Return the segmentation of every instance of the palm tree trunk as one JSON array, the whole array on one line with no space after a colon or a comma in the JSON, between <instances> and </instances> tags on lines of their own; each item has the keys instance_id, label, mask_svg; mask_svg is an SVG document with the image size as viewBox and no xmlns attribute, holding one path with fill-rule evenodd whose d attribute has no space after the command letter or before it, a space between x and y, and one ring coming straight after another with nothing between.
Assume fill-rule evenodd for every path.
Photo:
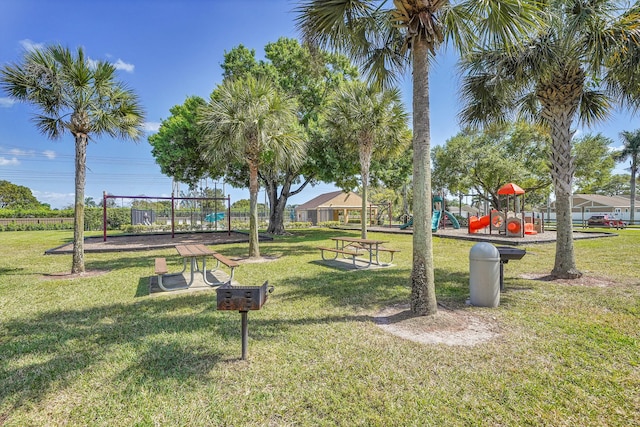
<instances>
[{"instance_id":1,"label":"palm tree trunk","mask_svg":"<svg viewBox=\"0 0 640 427\"><path fill-rule=\"evenodd\" d=\"M630 217L630 225L634 225L635 221L635 210L636 188L636 178L638 170L637 156L632 156L631 168L630 191L630 210L631 208Z\"/></svg>"},{"instance_id":2,"label":"palm tree trunk","mask_svg":"<svg viewBox=\"0 0 640 427\"><path fill-rule=\"evenodd\" d=\"M430 223L430 216L432 211L431 190L430 144L429 77L428 49L427 42L420 38L414 38L412 50L413 82L413 182L414 189L413 248L413 264L411 276L411 309L413 313L420 315L434 315L437 311L433 259L432 235Z\"/></svg>"},{"instance_id":3,"label":"palm tree trunk","mask_svg":"<svg viewBox=\"0 0 640 427\"><path fill-rule=\"evenodd\" d=\"M361 230L361 238L366 240L367 236L368 214L367 215L368 193L369 171L373 147L370 142L360 143L359 153L361 168L362 190L362 206L361 223L362 221Z\"/></svg>"},{"instance_id":4,"label":"palm tree trunk","mask_svg":"<svg viewBox=\"0 0 640 427\"><path fill-rule=\"evenodd\" d=\"M571 154L571 145L572 133L570 129L571 125L571 114L557 111L546 115L547 121L551 128L552 149L550 154L551 172L556 200L556 211L557 233L555 263L551 275L560 278L572 279L580 277L582 274L576 267L573 240L572 207L572 184L574 167Z\"/></svg>"},{"instance_id":5,"label":"palm tree trunk","mask_svg":"<svg viewBox=\"0 0 640 427\"><path fill-rule=\"evenodd\" d=\"M250 180L249 184L250 194L249 232L249 257L254 258L260 257L258 234L258 214L257 210L259 186L258 179L258 166L253 162L249 163L250 175Z\"/></svg>"},{"instance_id":6,"label":"palm tree trunk","mask_svg":"<svg viewBox=\"0 0 640 427\"><path fill-rule=\"evenodd\" d=\"M76 134L75 137L75 199L74 222L74 228L73 249L71 273L81 273L85 272L84 257L84 197L86 178L86 152L88 140L87 135L81 134Z\"/></svg>"}]
</instances>

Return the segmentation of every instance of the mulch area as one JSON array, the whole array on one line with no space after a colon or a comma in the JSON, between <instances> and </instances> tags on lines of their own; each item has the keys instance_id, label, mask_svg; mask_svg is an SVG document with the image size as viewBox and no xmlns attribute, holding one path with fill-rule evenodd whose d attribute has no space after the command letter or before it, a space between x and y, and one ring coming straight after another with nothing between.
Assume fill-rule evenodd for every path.
<instances>
[{"instance_id":1,"label":"mulch area","mask_svg":"<svg viewBox=\"0 0 640 427\"><path fill-rule=\"evenodd\" d=\"M194 244L217 245L223 244L248 242L249 239L247 234L233 231L231 233L218 231L219 232L180 233L176 233L172 239L171 233L114 236L112 237L108 236L105 242L102 236L85 238L84 245L84 250L86 253L97 252L109 252L140 251L174 247L175 245L184 244ZM72 253L73 249L72 241L58 247L45 251L45 254L67 254ZM261 234L258 238L262 241L272 239L269 237Z\"/></svg>"}]
</instances>

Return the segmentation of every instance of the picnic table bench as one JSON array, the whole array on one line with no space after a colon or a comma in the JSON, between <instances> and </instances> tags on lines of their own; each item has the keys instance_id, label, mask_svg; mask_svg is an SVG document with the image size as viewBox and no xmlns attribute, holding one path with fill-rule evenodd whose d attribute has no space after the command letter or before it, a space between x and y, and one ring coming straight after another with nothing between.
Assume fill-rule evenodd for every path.
<instances>
[{"instance_id":1,"label":"picnic table bench","mask_svg":"<svg viewBox=\"0 0 640 427\"><path fill-rule=\"evenodd\" d=\"M393 260L394 254L400 251L395 249L387 248L380 246L386 241L346 237L335 237L331 238L336 242L335 248L325 247L318 247L321 251L322 260L336 260L339 254L346 258L351 257L353 264L355 268L367 268L374 264L381 266L389 265ZM387 263L381 263L379 259L379 252L387 252L391 254L391 260ZM330 252L334 253L333 259L325 257L325 252ZM361 256L368 254L368 259ZM360 266L358 262L365 264Z\"/></svg>"},{"instance_id":2,"label":"picnic table bench","mask_svg":"<svg viewBox=\"0 0 640 427\"><path fill-rule=\"evenodd\" d=\"M189 288L195 282L195 272L201 272L204 283L210 286L216 286L230 284L233 278L235 269L240 264L222 255L201 244L190 244L188 245L177 245L175 248L179 255L183 257L183 267L182 271L175 273L169 273L167 265L166 258L156 258L154 272L158 279L158 286L165 291L170 291ZM220 268L220 264L224 264L231 269L228 280L218 283L209 282L207 275L206 258L211 255L216 261L216 266L210 270L211 274ZM190 280L186 285L168 288L163 282L163 278L174 276L181 275L186 271L188 258L190 261ZM200 270L198 263L198 258L202 258L202 270Z\"/></svg>"}]
</instances>

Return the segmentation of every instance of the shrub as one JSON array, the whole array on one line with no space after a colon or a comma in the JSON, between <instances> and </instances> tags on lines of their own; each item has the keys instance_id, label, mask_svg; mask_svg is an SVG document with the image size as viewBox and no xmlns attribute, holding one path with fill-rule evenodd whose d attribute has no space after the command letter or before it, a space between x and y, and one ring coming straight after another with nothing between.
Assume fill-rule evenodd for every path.
<instances>
[{"instance_id":1,"label":"shrub","mask_svg":"<svg viewBox=\"0 0 640 427\"><path fill-rule=\"evenodd\" d=\"M322 227L331 228L338 227L342 224L338 221L323 221L325 222L320 222L318 225Z\"/></svg>"},{"instance_id":2,"label":"shrub","mask_svg":"<svg viewBox=\"0 0 640 427\"><path fill-rule=\"evenodd\" d=\"M290 222L286 224L285 223L285 228L294 229L304 228L308 228L312 226L311 222Z\"/></svg>"}]
</instances>

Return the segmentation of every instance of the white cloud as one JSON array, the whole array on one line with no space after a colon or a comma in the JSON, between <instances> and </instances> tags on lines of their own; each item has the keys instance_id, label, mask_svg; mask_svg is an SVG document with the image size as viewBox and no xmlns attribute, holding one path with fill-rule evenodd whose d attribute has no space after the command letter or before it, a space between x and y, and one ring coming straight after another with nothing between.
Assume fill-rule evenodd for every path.
<instances>
[{"instance_id":1,"label":"white cloud","mask_svg":"<svg viewBox=\"0 0 640 427\"><path fill-rule=\"evenodd\" d=\"M126 63L120 59L119 59L113 64L117 70L122 70L126 72L133 73L135 66L131 64Z\"/></svg>"},{"instance_id":2,"label":"white cloud","mask_svg":"<svg viewBox=\"0 0 640 427\"><path fill-rule=\"evenodd\" d=\"M94 70L95 70L99 61L91 58L87 58L87 63L89 67L90 68Z\"/></svg>"},{"instance_id":3,"label":"white cloud","mask_svg":"<svg viewBox=\"0 0 640 427\"><path fill-rule=\"evenodd\" d=\"M29 156L33 156L34 152L33 150L27 151L16 148L14 148L7 151L14 156L22 156L24 157Z\"/></svg>"},{"instance_id":4,"label":"white cloud","mask_svg":"<svg viewBox=\"0 0 640 427\"><path fill-rule=\"evenodd\" d=\"M46 150L41 153L46 157L51 160L55 159L56 157L57 156L55 151L50 150Z\"/></svg>"},{"instance_id":5,"label":"white cloud","mask_svg":"<svg viewBox=\"0 0 640 427\"><path fill-rule=\"evenodd\" d=\"M143 129L147 132L157 132L159 129L161 124L157 122L145 122L143 125Z\"/></svg>"},{"instance_id":6,"label":"white cloud","mask_svg":"<svg viewBox=\"0 0 640 427\"><path fill-rule=\"evenodd\" d=\"M4 157L0 157L0 166L10 166L19 165L20 163L18 159L16 158L8 159Z\"/></svg>"},{"instance_id":7,"label":"white cloud","mask_svg":"<svg viewBox=\"0 0 640 427\"><path fill-rule=\"evenodd\" d=\"M26 50L31 51L38 49L42 49L45 45L42 43L36 43L29 39L25 39L20 41L19 40L20 45Z\"/></svg>"},{"instance_id":8,"label":"white cloud","mask_svg":"<svg viewBox=\"0 0 640 427\"><path fill-rule=\"evenodd\" d=\"M8 108L9 107L10 107L17 102L11 98L5 97L0 97L0 107Z\"/></svg>"},{"instance_id":9,"label":"white cloud","mask_svg":"<svg viewBox=\"0 0 640 427\"><path fill-rule=\"evenodd\" d=\"M65 193L43 192L35 190L32 190L32 193L37 200L43 203L49 204L52 208L57 209L61 209L70 205L73 205L75 201L75 197L74 193Z\"/></svg>"}]
</instances>

